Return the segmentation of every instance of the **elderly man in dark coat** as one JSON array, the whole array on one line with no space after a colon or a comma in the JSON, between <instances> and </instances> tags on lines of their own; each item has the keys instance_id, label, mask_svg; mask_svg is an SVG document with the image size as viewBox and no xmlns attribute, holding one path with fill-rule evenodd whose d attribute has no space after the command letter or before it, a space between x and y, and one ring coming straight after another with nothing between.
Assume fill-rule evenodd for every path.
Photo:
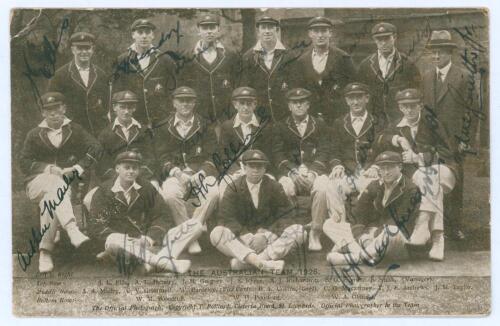
<instances>
[{"instance_id":1,"label":"elderly man in dark coat","mask_svg":"<svg viewBox=\"0 0 500 326\"><path fill-rule=\"evenodd\" d=\"M138 19L131 26L132 35L134 42L126 51L119 56L113 68L112 83L113 93L129 90L138 96L139 100L137 110L135 117L145 128L149 129L156 128L160 122L167 118L172 109L169 106L172 91L176 88L176 66L174 61L165 53L163 53L152 44L154 36L155 25L146 19Z\"/></svg>"},{"instance_id":2,"label":"elderly man in dark coat","mask_svg":"<svg viewBox=\"0 0 500 326\"><path fill-rule=\"evenodd\" d=\"M279 224L280 220L294 209L279 183L265 175L266 167L270 163L264 153L258 150L249 150L243 154L242 160L245 171L244 175L235 180L234 187L228 187L220 204L218 224L210 234L211 243L220 251L227 256L232 257L230 265L233 270L256 268L260 270L277 274L281 274L284 264L283 258L293 249L302 245L308 236L302 225L289 223Z\"/></svg>"},{"instance_id":3,"label":"elderly man in dark coat","mask_svg":"<svg viewBox=\"0 0 500 326\"><path fill-rule=\"evenodd\" d=\"M88 239L78 228L71 201L71 187L76 185L88 172L92 165L99 160L101 153L101 147L97 140L78 124L74 123L65 116L66 107L64 103L64 97L61 93L50 92L41 96L43 121L35 128L30 131L26 137L20 157L20 168L26 175L26 189L29 199L39 204L40 210L41 236L39 247L40 252L39 267L40 272L50 272L54 268L51 253L55 246L59 225L66 231L73 245L77 248Z\"/></svg>"},{"instance_id":4,"label":"elderly man in dark coat","mask_svg":"<svg viewBox=\"0 0 500 326\"><path fill-rule=\"evenodd\" d=\"M458 176L457 185L453 192L449 194L449 205L446 205L447 217L449 224L449 233L452 237L462 240L465 236L462 231L463 185L464 176L463 163L465 153L473 151L474 137L478 119L485 117L476 111L477 97L475 89L469 87L470 80L474 77L466 70L462 68L456 63L451 61L453 54L457 47L456 43L452 41L451 34L445 30L432 32L428 47L432 51L435 67L424 74L423 93L425 105L433 111L448 133L453 151L458 162Z\"/></svg>"},{"instance_id":5,"label":"elderly man in dark coat","mask_svg":"<svg viewBox=\"0 0 500 326\"><path fill-rule=\"evenodd\" d=\"M294 61L292 65L292 69L290 87L302 87L307 89L312 92L311 103L311 114L316 117L321 116L329 124L333 123L335 119L341 116L346 112L342 94L344 88L348 83L355 78L356 73L351 56L342 50L336 47L332 44L330 39L332 35L333 24L327 17L315 17L310 20L307 25L309 38L311 39L312 45L303 52L298 60Z\"/></svg>"},{"instance_id":6,"label":"elderly man in dark coat","mask_svg":"<svg viewBox=\"0 0 500 326\"><path fill-rule=\"evenodd\" d=\"M73 60L58 69L49 83L49 91L62 93L65 97L67 106L67 114L68 118L77 123L87 130L91 134L96 137L103 128L107 125L109 121L107 117L109 100L109 78L103 70L91 61L95 48L95 38L92 34L83 32L77 32L70 37L71 50L74 56Z\"/></svg>"},{"instance_id":7,"label":"elderly man in dark coat","mask_svg":"<svg viewBox=\"0 0 500 326\"><path fill-rule=\"evenodd\" d=\"M377 52L370 55L362 61L359 67L356 80L368 85L373 95L373 104L375 110L381 110L371 112L379 117L385 117L390 124L400 120L401 114L394 99L397 92L408 88L414 88L419 89L421 85L421 79L420 74L416 66L403 54L399 52L395 45L397 35L397 31L395 26L389 23L382 22L373 27L371 33L374 40L377 46Z\"/></svg>"}]
</instances>

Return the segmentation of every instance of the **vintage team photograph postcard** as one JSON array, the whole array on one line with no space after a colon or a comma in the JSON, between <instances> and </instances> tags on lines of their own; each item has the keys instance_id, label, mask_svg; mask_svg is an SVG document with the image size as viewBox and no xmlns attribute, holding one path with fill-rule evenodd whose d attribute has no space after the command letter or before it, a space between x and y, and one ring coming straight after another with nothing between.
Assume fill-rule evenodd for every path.
<instances>
[{"instance_id":1,"label":"vintage team photograph postcard","mask_svg":"<svg viewBox=\"0 0 500 326\"><path fill-rule=\"evenodd\" d=\"M487 316L491 310L490 225L490 45L488 8L177 8L131 9L13 8L10 13L11 154L12 234L13 314L18 317L261 316Z\"/></svg>"}]
</instances>

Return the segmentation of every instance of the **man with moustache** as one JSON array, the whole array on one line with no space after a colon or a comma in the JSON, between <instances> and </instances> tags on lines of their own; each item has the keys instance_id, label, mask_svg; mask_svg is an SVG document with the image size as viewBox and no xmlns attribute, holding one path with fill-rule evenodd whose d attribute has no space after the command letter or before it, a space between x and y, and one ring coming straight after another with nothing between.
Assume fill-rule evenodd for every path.
<instances>
[{"instance_id":1,"label":"man with moustache","mask_svg":"<svg viewBox=\"0 0 500 326\"><path fill-rule=\"evenodd\" d=\"M203 104L198 111L198 114L211 123L220 123L232 117L233 113L230 107L231 97L231 93L237 83L237 79L240 72L240 67L239 58L237 54L225 48L220 40L221 34L219 18L213 14L205 14L198 20L197 27L200 39L196 44L193 51L189 53L188 58L193 58L185 62L178 62L179 68L178 83L192 88L196 91L199 102ZM220 130L218 126L216 130Z\"/></svg>"},{"instance_id":2,"label":"man with moustache","mask_svg":"<svg viewBox=\"0 0 500 326\"><path fill-rule=\"evenodd\" d=\"M160 271L166 270L182 274L187 272L191 265L191 260L178 260L177 258L186 247L202 234L202 225L196 221L186 221L180 225L170 229L165 238L165 247L156 254L151 251L152 246L162 239L154 239L153 230L157 223L166 218L164 202L157 190L149 183L139 178L140 168L143 163L141 154L129 150L116 155L115 166L116 176L92 190L85 199L90 211L89 228L93 241L97 242L97 247L105 249L97 255L98 259L103 260L107 257L115 257L122 254L127 260L131 257L139 261L145 272L151 272L155 267Z\"/></svg>"},{"instance_id":3,"label":"man with moustache","mask_svg":"<svg viewBox=\"0 0 500 326\"><path fill-rule=\"evenodd\" d=\"M268 158L272 153L272 126L269 117L262 117L261 110L256 113L257 101L257 95L255 89L248 87L239 87L233 91L232 98L232 103L237 113L234 118L226 121L222 124L218 156L213 160L220 174L224 173L228 175L219 186L221 198L227 185L232 183L233 180L244 173L241 163L241 156L246 150L253 149L258 149L265 153Z\"/></svg>"},{"instance_id":4,"label":"man with moustache","mask_svg":"<svg viewBox=\"0 0 500 326\"><path fill-rule=\"evenodd\" d=\"M266 110L266 114L275 122L280 121L287 116L286 102L284 96L289 89L290 71L292 62L297 59L298 53L293 53L285 48L278 37L280 30L280 22L271 17L265 16L257 20L256 25L257 29L258 41L256 45L244 54L242 60L240 85L252 87L257 91L258 99L258 107L262 106Z\"/></svg>"},{"instance_id":5,"label":"man with moustache","mask_svg":"<svg viewBox=\"0 0 500 326\"><path fill-rule=\"evenodd\" d=\"M57 92L47 92L41 98L43 120L38 126L30 131L26 137L20 156L20 168L26 175L26 189L27 195L30 200L39 204L40 210L40 222L42 230L46 228L39 245L39 271L43 273L52 271L54 267L52 254L58 238L58 228L60 227L66 231L73 246L77 248L90 239L78 229L71 201L72 187L78 184L79 180L87 175L91 166L99 160L101 153L101 147L97 140L93 137L81 126L73 122L65 116L66 108L64 95ZM56 209L50 209L51 203L57 204ZM67 189L65 193L60 190Z\"/></svg>"},{"instance_id":6,"label":"man with moustache","mask_svg":"<svg viewBox=\"0 0 500 326\"><path fill-rule=\"evenodd\" d=\"M137 19L131 26L131 31L134 42L127 51L119 56L113 68L112 83L113 93L127 90L132 92L137 95L139 100L135 117L146 129L153 129L159 125L159 123L168 117L170 109L168 106L171 100L171 93L176 87L176 71L175 62L167 55L152 45L155 35L156 26L147 19Z\"/></svg>"},{"instance_id":7,"label":"man with moustache","mask_svg":"<svg viewBox=\"0 0 500 326\"><path fill-rule=\"evenodd\" d=\"M420 74L416 66L403 54L399 52L395 46L397 38L397 30L395 26L389 23L382 22L374 26L371 31L372 37L377 47L377 52L370 55L362 61L358 69L357 79L356 80L365 84L369 87L373 96L373 103L375 112L370 112L380 118L382 117L387 119L388 123L395 123L402 117L394 99L397 92L409 88L414 88L419 89L421 84L421 79Z\"/></svg>"},{"instance_id":8,"label":"man with moustache","mask_svg":"<svg viewBox=\"0 0 500 326\"><path fill-rule=\"evenodd\" d=\"M343 117L339 117L332 126L332 143L331 148L336 160L329 177L330 181L318 184L315 190L318 199L319 213L314 217L319 220L313 220L309 241L309 250L318 251L322 249L320 241L320 237L325 219L329 218L329 224L335 224L336 233L351 232L349 223L353 219L349 216L350 208L348 199L354 199L354 195L360 195L369 183L378 178L378 167L373 164L377 137L384 129L384 120L379 120L367 111L368 105L371 97L368 87L364 84L355 82L347 85L344 89L344 98L351 111Z\"/></svg>"},{"instance_id":9,"label":"man with moustache","mask_svg":"<svg viewBox=\"0 0 500 326\"><path fill-rule=\"evenodd\" d=\"M95 50L95 39L94 35L84 32L76 32L70 38L71 49L73 56L73 60L58 69L50 80L48 88L50 92L58 92L64 95L66 100L68 118L77 123L87 130L91 134L96 137L103 128L107 125L109 121L107 117L108 111L109 92L108 77L104 71L92 62L92 58Z\"/></svg>"},{"instance_id":10,"label":"man with moustache","mask_svg":"<svg viewBox=\"0 0 500 326\"><path fill-rule=\"evenodd\" d=\"M136 95L129 91L123 91L113 94L112 100L114 113L116 117L112 124L108 125L100 134L98 138L103 147L103 156L96 168L97 176L103 181L115 177L114 160L117 155L123 152L134 151L141 154L143 164L140 168L140 177L153 180L157 178L157 169L152 140L152 134L141 125L133 116L136 110L138 99Z\"/></svg>"},{"instance_id":11,"label":"man with moustache","mask_svg":"<svg viewBox=\"0 0 500 326\"><path fill-rule=\"evenodd\" d=\"M293 64L293 72L291 75L291 83L293 87L304 87L312 92L311 101L311 114L316 117L322 116L329 125L334 122L336 118L341 116L344 111L345 104L342 99L342 91L349 81L355 78L356 71L353 64L351 56L342 50L334 46L331 42L333 24L327 17L314 17L307 23L308 35L312 44Z\"/></svg>"},{"instance_id":12,"label":"man with moustache","mask_svg":"<svg viewBox=\"0 0 500 326\"><path fill-rule=\"evenodd\" d=\"M162 172L160 179L163 183L161 187L160 192L164 199L177 226L189 219L186 205L196 205L192 218L198 220L204 225L215 209L219 198L218 193L217 170L211 156L217 151L217 142L214 130L210 127L208 122L195 112L195 108L197 101L197 96L194 90L188 87L183 86L176 89L173 93L173 105L176 111L158 130L157 137L163 141L157 143L159 166ZM188 248L189 253L193 254L201 252L199 244L195 241ZM191 196L195 196L195 202L191 203L187 201Z\"/></svg>"},{"instance_id":13,"label":"man with moustache","mask_svg":"<svg viewBox=\"0 0 500 326\"><path fill-rule=\"evenodd\" d=\"M449 136L453 152L458 163L457 167L458 177L456 188L447 196L445 208L445 218L448 223L447 233L455 239L462 240L466 237L462 231L463 189L464 176L463 165L465 153L471 151L477 123L476 116L472 111L476 108L476 92L469 89L468 82L471 74L452 61L453 54L457 48L457 44L452 39L450 32L445 30L432 32L428 47L432 52L434 67L424 75L423 93L425 105L433 110L438 120L441 121ZM464 127L470 122L468 136L462 138Z\"/></svg>"},{"instance_id":14,"label":"man with moustache","mask_svg":"<svg viewBox=\"0 0 500 326\"><path fill-rule=\"evenodd\" d=\"M277 223L294 208L291 204L279 183L265 175L269 162L265 154L258 150L248 150L243 154L242 162L245 173L234 181L234 187L228 187L225 192L220 204L218 224L212 231L210 235L211 244L228 257L232 257L230 264L232 270L242 270L255 268L265 272L276 274L281 274L284 266L283 258L292 250L302 245L307 238L307 234L302 225L296 224L284 226Z\"/></svg>"}]
</instances>

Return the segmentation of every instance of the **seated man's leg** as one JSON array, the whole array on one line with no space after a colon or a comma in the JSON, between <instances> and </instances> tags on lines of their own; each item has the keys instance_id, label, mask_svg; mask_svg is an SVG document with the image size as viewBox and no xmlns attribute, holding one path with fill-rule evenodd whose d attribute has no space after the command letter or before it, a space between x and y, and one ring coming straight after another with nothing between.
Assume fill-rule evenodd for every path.
<instances>
[{"instance_id":1,"label":"seated man's leg","mask_svg":"<svg viewBox=\"0 0 500 326\"><path fill-rule=\"evenodd\" d=\"M304 244L307 238L307 231L305 231L303 226L299 224L293 224L295 225L288 226L278 238L267 246L258 256L264 260L279 260L283 258L293 249L295 249Z\"/></svg>"},{"instance_id":2,"label":"seated man's leg","mask_svg":"<svg viewBox=\"0 0 500 326\"><path fill-rule=\"evenodd\" d=\"M286 195L290 198L293 198L297 196L297 190L295 185L293 181L290 177L286 176L284 176L279 179L279 183L282 185Z\"/></svg>"},{"instance_id":3,"label":"seated man's leg","mask_svg":"<svg viewBox=\"0 0 500 326\"><path fill-rule=\"evenodd\" d=\"M164 246L160 252L158 252L158 256L164 256L174 258L176 259L182 252L185 248L198 239L205 230L206 232L206 226L194 219L190 219L175 227L170 229L165 236L163 242L163 246Z\"/></svg>"},{"instance_id":4,"label":"seated man's leg","mask_svg":"<svg viewBox=\"0 0 500 326\"><path fill-rule=\"evenodd\" d=\"M199 198L201 205L194 210L193 214L193 218L202 224L205 224L207 220L213 213L217 207L219 199L219 187L216 180L214 176L210 176L205 179L207 185L207 192L203 195L199 195Z\"/></svg>"}]
</instances>

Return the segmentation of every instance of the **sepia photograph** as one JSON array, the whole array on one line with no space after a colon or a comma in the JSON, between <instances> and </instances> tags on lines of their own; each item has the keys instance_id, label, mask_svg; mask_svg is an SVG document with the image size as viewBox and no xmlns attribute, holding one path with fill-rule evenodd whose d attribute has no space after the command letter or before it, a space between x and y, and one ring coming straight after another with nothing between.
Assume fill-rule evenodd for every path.
<instances>
[{"instance_id":1,"label":"sepia photograph","mask_svg":"<svg viewBox=\"0 0 500 326\"><path fill-rule=\"evenodd\" d=\"M12 312L16 317L265 316L485 316L491 313L490 218L490 13L488 8L370 8L87 8L13 8L10 13L11 178L12 280Z\"/></svg>"}]
</instances>

